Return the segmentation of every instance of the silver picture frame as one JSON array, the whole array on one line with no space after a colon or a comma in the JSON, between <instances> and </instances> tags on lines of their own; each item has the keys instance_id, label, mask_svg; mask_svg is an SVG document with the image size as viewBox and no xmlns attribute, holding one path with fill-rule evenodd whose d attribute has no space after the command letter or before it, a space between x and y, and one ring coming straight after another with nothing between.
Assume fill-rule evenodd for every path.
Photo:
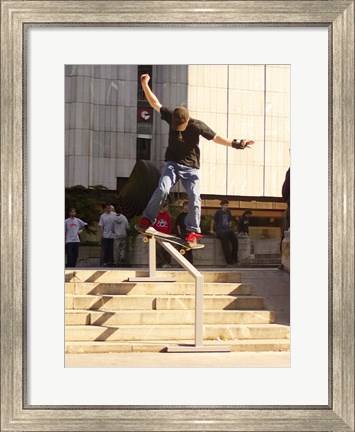
<instances>
[{"instance_id":1,"label":"silver picture frame","mask_svg":"<svg viewBox=\"0 0 355 432\"><path fill-rule=\"evenodd\" d=\"M1 431L9 431L247 431L354 431L354 172L354 1L325 1L321 0L301 1L145 1L107 0L99 1L21 1L1 0L1 270ZM26 257L27 239L25 210L26 192L26 67L25 60L26 30L32 26L80 26L230 26L267 26L328 27L329 37L329 245L329 303L330 309L329 356L329 402L327 406L156 406L34 406L27 403L26 325Z\"/></svg>"}]
</instances>

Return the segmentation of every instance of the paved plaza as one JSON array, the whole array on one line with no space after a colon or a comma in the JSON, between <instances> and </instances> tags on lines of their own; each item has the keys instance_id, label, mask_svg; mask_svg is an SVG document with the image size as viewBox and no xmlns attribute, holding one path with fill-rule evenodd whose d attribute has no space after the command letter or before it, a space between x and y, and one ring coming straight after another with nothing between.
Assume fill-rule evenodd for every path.
<instances>
[{"instance_id":1,"label":"paved plaza","mask_svg":"<svg viewBox=\"0 0 355 432\"><path fill-rule=\"evenodd\" d=\"M290 352L241 352L233 352L229 353L121 353L99 354L66 354L66 367L91 368L133 368L137 367L158 368L203 368L222 367L231 368L236 367L245 368L285 368L290 367Z\"/></svg>"}]
</instances>

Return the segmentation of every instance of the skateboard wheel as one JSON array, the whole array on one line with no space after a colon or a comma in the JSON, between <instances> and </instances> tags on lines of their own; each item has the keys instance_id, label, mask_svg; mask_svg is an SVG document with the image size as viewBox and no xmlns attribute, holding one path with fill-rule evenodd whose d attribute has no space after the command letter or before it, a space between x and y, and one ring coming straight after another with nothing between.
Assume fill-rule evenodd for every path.
<instances>
[{"instance_id":1,"label":"skateboard wheel","mask_svg":"<svg viewBox=\"0 0 355 432\"><path fill-rule=\"evenodd\" d=\"M183 255L185 254L185 250L184 249L180 249L180 254Z\"/></svg>"},{"instance_id":2,"label":"skateboard wheel","mask_svg":"<svg viewBox=\"0 0 355 432\"><path fill-rule=\"evenodd\" d=\"M144 243L148 243L149 239L148 237L144 237L143 240Z\"/></svg>"}]
</instances>

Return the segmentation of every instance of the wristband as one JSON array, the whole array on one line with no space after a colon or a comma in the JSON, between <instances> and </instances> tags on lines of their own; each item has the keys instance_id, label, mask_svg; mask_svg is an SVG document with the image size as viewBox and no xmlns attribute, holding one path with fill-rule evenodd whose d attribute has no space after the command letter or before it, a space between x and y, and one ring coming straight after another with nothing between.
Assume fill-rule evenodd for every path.
<instances>
[{"instance_id":1,"label":"wristband","mask_svg":"<svg viewBox=\"0 0 355 432\"><path fill-rule=\"evenodd\" d=\"M244 149L246 146L246 142L245 140L241 140L238 142L235 138L232 142L232 147L236 149Z\"/></svg>"}]
</instances>

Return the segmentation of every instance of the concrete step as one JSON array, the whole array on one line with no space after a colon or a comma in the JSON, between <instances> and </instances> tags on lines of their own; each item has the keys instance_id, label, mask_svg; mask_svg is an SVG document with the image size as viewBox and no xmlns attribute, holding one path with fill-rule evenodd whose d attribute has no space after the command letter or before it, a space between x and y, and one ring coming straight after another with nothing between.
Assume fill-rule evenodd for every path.
<instances>
[{"instance_id":1,"label":"concrete step","mask_svg":"<svg viewBox=\"0 0 355 432\"><path fill-rule=\"evenodd\" d=\"M195 284L192 282L155 283L149 282L124 282L116 283L82 282L78 283L74 282L67 282L65 285L65 291L67 294L86 295L137 295L141 294L148 295L193 295L195 292ZM236 295L250 295L252 290L252 286L248 284L236 283L205 283L203 289L205 294Z\"/></svg>"},{"instance_id":2,"label":"concrete step","mask_svg":"<svg viewBox=\"0 0 355 432\"><path fill-rule=\"evenodd\" d=\"M139 270L129 269L121 270L87 269L83 270L79 269L73 270L65 270L65 282L92 282L101 283L118 282L127 281L129 278L144 277L150 276L147 270ZM240 272L234 269L230 269L223 271L201 271L204 277L204 283L212 283L216 282L220 283L229 282L240 282ZM157 273L157 277L164 277L175 278L177 282L194 282L194 278L189 273L182 269L180 270L170 270L172 271L158 270Z\"/></svg>"},{"instance_id":3,"label":"concrete step","mask_svg":"<svg viewBox=\"0 0 355 432\"><path fill-rule=\"evenodd\" d=\"M204 296L204 304L203 306L204 310L259 310L264 308L264 303L263 298L255 296L224 296ZM195 296L160 296L156 298L156 310L170 310L193 309L195 308Z\"/></svg>"},{"instance_id":4,"label":"concrete step","mask_svg":"<svg viewBox=\"0 0 355 432\"><path fill-rule=\"evenodd\" d=\"M66 342L73 341L126 341L175 340L194 339L194 326L190 325L135 325L113 326L96 326L89 325L85 326L66 326ZM235 325L227 324L208 324L204 326L204 339L215 339L220 338L221 340L242 339L280 339L289 338L289 327L276 324L239 324Z\"/></svg>"},{"instance_id":5,"label":"concrete step","mask_svg":"<svg viewBox=\"0 0 355 432\"><path fill-rule=\"evenodd\" d=\"M156 296L145 296L141 295L137 296L133 296L95 295L66 295L65 297L65 309L75 309L98 310L105 310L109 311L114 310L156 310Z\"/></svg>"},{"instance_id":6,"label":"concrete step","mask_svg":"<svg viewBox=\"0 0 355 432\"><path fill-rule=\"evenodd\" d=\"M169 325L180 324L184 325L189 324L194 324L195 320L195 314L193 310L157 311L121 311L117 312L113 311L101 312L97 311L77 310L68 310L65 315L65 321L66 325L103 325L107 326L130 325L148 325L165 324ZM275 313L270 311L204 311L204 324L267 324L275 322Z\"/></svg>"},{"instance_id":7,"label":"concrete step","mask_svg":"<svg viewBox=\"0 0 355 432\"><path fill-rule=\"evenodd\" d=\"M195 306L195 297L187 295L185 296L165 296L133 295L129 296L125 295L121 296L117 295L73 295L67 294L65 297L65 309L72 309L101 310L111 311L118 310L192 310ZM231 310L239 309L246 310L258 310L264 308L263 298L255 296L225 296L221 295L215 296L204 295L204 310L220 310L224 309Z\"/></svg>"},{"instance_id":8,"label":"concrete step","mask_svg":"<svg viewBox=\"0 0 355 432\"><path fill-rule=\"evenodd\" d=\"M73 341L65 343L65 352L69 354L92 353L109 353L132 352L162 352L166 351L167 346L173 346L178 343L172 340L164 341L152 341L148 342L142 341L128 341L124 342L108 341L103 342L101 341L96 342L84 341ZM277 352L290 350L290 339L254 339L252 340L229 340L226 342L222 341L210 340L204 342L204 346L209 346L228 345L232 352ZM178 342L179 343L194 345L194 340L186 340Z\"/></svg>"}]
</instances>

